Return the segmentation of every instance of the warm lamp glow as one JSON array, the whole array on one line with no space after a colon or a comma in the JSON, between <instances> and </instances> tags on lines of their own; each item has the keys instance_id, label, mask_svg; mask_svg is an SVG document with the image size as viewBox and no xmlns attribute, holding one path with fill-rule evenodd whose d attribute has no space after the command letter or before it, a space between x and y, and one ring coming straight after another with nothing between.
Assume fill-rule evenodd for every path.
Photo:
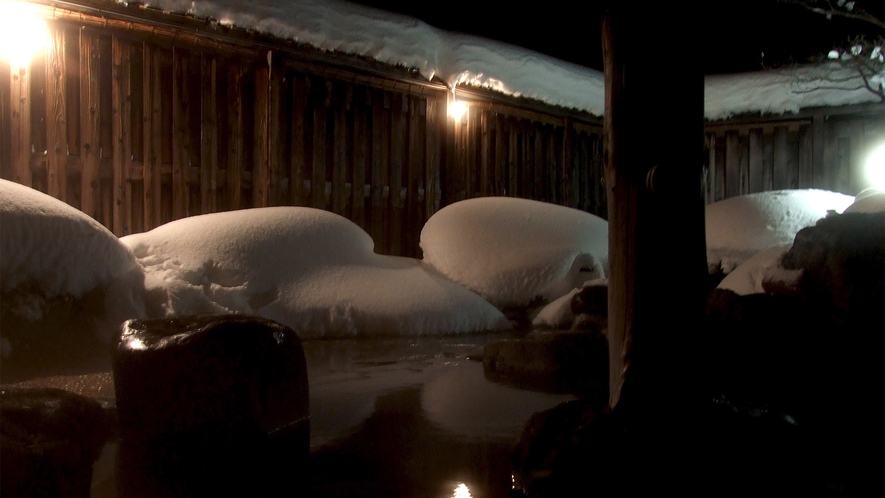
<instances>
[{"instance_id":1,"label":"warm lamp glow","mask_svg":"<svg viewBox=\"0 0 885 498\"><path fill-rule=\"evenodd\" d=\"M448 108L448 112L450 116L452 116L455 122L459 122L467 109L467 105L461 101L453 101Z\"/></svg>"},{"instance_id":2,"label":"warm lamp glow","mask_svg":"<svg viewBox=\"0 0 885 498\"><path fill-rule=\"evenodd\" d=\"M0 0L0 56L7 59L13 66L27 65L32 57L45 45L47 36L46 22L37 15L35 7L27 3L4 0Z\"/></svg>"},{"instance_id":3,"label":"warm lamp glow","mask_svg":"<svg viewBox=\"0 0 885 498\"><path fill-rule=\"evenodd\" d=\"M885 144L880 144L868 157L865 166L866 175L872 187L879 189L885 189Z\"/></svg>"},{"instance_id":4,"label":"warm lamp glow","mask_svg":"<svg viewBox=\"0 0 885 498\"><path fill-rule=\"evenodd\" d=\"M460 483L456 488L454 492L453 498L472 498L468 488L465 483Z\"/></svg>"}]
</instances>

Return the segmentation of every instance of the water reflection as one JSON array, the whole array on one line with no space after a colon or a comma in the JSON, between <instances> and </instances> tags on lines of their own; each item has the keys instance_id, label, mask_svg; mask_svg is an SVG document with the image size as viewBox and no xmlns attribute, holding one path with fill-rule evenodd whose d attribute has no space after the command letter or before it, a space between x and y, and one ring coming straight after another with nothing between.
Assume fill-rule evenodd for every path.
<instances>
[{"instance_id":1,"label":"water reflection","mask_svg":"<svg viewBox=\"0 0 885 498\"><path fill-rule=\"evenodd\" d=\"M486 381L481 363L469 360L485 343L501 337L473 336L468 337L393 339L305 342L311 398L311 467L314 497L387 497L444 496L494 498L507 496L512 487L509 453L512 445L533 412L549 408L574 396L541 394Z\"/></svg>"}]
</instances>

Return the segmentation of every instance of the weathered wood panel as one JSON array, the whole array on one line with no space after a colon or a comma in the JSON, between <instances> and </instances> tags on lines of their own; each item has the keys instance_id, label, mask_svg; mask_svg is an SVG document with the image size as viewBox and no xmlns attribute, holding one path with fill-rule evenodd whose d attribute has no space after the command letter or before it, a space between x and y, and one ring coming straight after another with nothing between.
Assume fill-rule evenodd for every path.
<instances>
[{"instance_id":1,"label":"weathered wood panel","mask_svg":"<svg viewBox=\"0 0 885 498\"><path fill-rule=\"evenodd\" d=\"M30 186L32 182L30 163L31 157L31 101L30 67L12 65L10 83L10 133L11 165L12 181Z\"/></svg>"},{"instance_id":2,"label":"weathered wood panel","mask_svg":"<svg viewBox=\"0 0 885 498\"><path fill-rule=\"evenodd\" d=\"M126 235L132 232L132 188L130 173L132 168L131 135L132 126L131 119L131 70L132 62L130 53L131 45L127 42L114 37L112 51L112 62L113 82L112 86L113 128L113 230L118 236Z\"/></svg>"},{"instance_id":3,"label":"weathered wood panel","mask_svg":"<svg viewBox=\"0 0 885 498\"><path fill-rule=\"evenodd\" d=\"M50 46L47 55L46 89L47 105L46 127L47 143L48 194L63 201L67 199L67 166L68 162L67 121L67 96L66 92L68 76L65 53L66 41L69 35L66 30L52 30L49 39ZM122 70L122 64L116 70ZM128 70L128 61L125 62Z\"/></svg>"},{"instance_id":4,"label":"weathered wood panel","mask_svg":"<svg viewBox=\"0 0 885 498\"><path fill-rule=\"evenodd\" d=\"M143 67L143 131L144 153L143 168L144 228L148 230L161 224L162 180L161 152L162 88L162 74L161 67L163 55L159 49L151 48L146 44L144 48Z\"/></svg>"},{"instance_id":5,"label":"weathered wood panel","mask_svg":"<svg viewBox=\"0 0 885 498\"><path fill-rule=\"evenodd\" d=\"M96 219L100 218L100 190L101 128L101 95L102 89L100 84L101 54L98 35L81 29L80 38L80 69L81 81L80 108L82 112L80 118L80 135L81 141L80 154L81 176L81 210Z\"/></svg>"},{"instance_id":6,"label":"weathered wood panel","mask_svg":"<svg viewBox=\"0 0 885 498\"><path fill-rule=\"evenodd\" d=\"M205 214L218 211L219 168L220 164L219 159L218 106L218 60L210 54L202 54L200 60L200 133L200 190L201 212Z\"/></svg>"}]
</instances>

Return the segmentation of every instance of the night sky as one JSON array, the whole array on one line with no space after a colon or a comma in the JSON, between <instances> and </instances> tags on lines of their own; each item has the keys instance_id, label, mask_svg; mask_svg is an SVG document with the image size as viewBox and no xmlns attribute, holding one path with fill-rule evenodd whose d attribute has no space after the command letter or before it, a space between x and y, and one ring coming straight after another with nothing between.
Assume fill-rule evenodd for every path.
<instances>
[{"instance_id":1,"label":"night sky","mask_svg":"<svg viewBox=\"0 0 885 498\"><path fill-rule=\"evenodd\" d=\"M850 36L862 33L877 33L876 28L866 23L838 18L830 20L796 5L769 0L708 0L702 7L686 2L673 4L675 8L685 9L686 15L696 16L703 27L702 36L694 47L656 47L658 57L699 57L706 74L752 71L792 62L805 62L809 57L827 52L836 45L844 44ZM507 2L479 2L475 0L447 0L441 3L415 0L354 0L359 3L415 17L439 28L483 36L521 46L571 62L601 70L602 58L599 26L602 18L601 2L586 2L579 12L574 1L548 0L537 2L530 8ZM857 5L882 18L885 4L882 0L857 0Z\"/></svg>"}]
</instances>

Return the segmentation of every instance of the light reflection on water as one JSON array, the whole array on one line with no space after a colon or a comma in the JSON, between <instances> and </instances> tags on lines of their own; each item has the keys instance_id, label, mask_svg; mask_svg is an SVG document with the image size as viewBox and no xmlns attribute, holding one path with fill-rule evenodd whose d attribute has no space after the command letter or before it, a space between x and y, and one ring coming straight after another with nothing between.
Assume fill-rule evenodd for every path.
<instances>
[{"instance_id":1,"label":"light reflection on water","mask_svg":"<svg viewBox=\"0 0 885 498\"><path fill-rule=\"evenodd\" d=\"M453 498L473 498L468 488L465 483L460 483L456 488L453 495Z\"/></svg>"},{"instance_id":2,"label":"light reflection on water","mask_svg":"<svg viewBox=\"0 0 885 498\"><path fill-rule=\"evenodd\" d=\"M315 497L385 496L394 497L432 496L446 497L453 496L484 498L506 497L512 486L508 453L531 415L575 397L531 392L493 383L485 379L481 362L468 360L468 356L481 352L482 345L502 337L482 335L469 337L304 341L310 387L311 421L311 455Z\"/></svg>"}]
</instances>

